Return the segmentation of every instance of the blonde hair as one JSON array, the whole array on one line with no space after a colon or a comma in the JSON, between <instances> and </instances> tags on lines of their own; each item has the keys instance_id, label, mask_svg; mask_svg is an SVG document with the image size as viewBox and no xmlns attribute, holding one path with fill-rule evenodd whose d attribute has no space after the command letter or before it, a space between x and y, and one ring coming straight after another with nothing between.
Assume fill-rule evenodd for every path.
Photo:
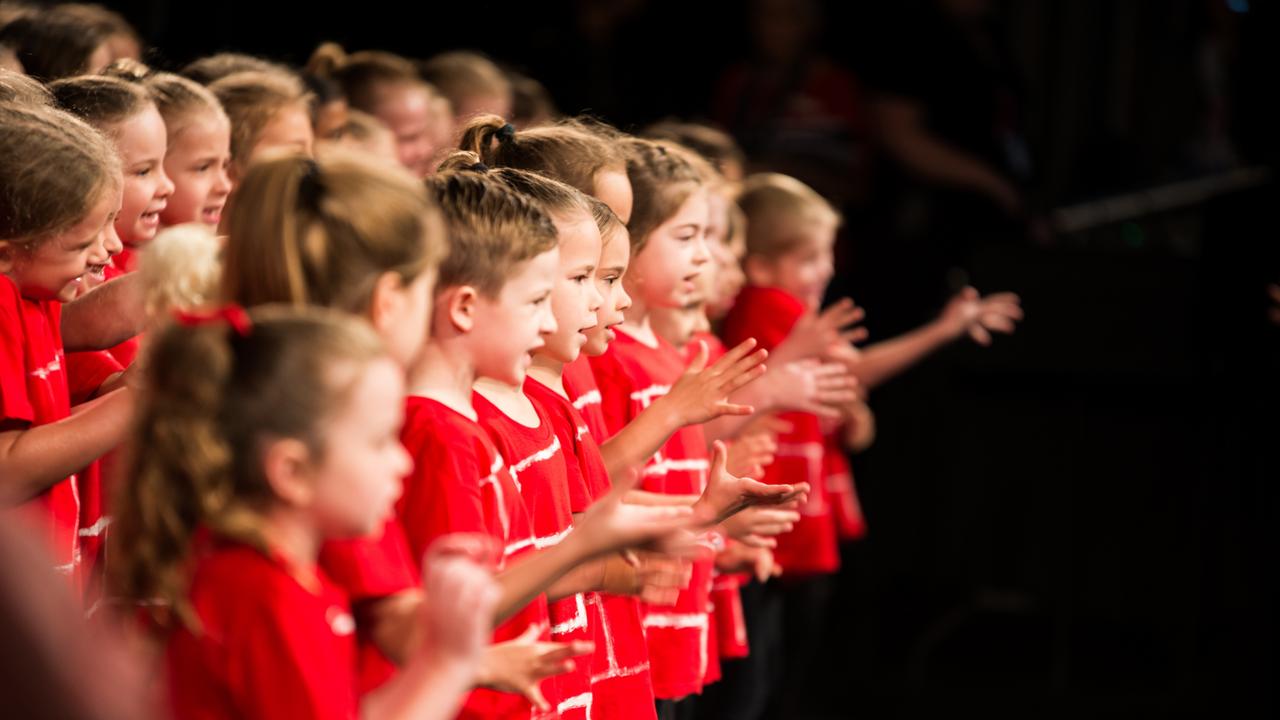
<instances>
[{"instance_id":1,"label":"blonde hair","mask_svg":"<svg viewBox=\"0 0 1280 720\"><path fill-rule=\"evenodd\" d=\"M227 218L228 237L224 253L223 298L248 306L271 303L327 306L362 314L369 306L376 281L383 273L394 272L407 284L433 267L444 252L445 238L441 218L419 182L399 168L335 148L317 161L299 157L279 158L255 164L245 176Z\"/></svg>"},{"instance_id":2,"label":"blonde hair","mask_svg":"<svg viewBox=\"0 0 1280 720\"><path fill-rule=\"evenodd\" d=\"M108 190L116 190L122 181L120 162L115 149L101 134L75 116L53 108L0 103L0 240L17 245L31 247L81 221Z\"/></svg>"},{"instance_id":3,"label":"blonde hair","mask_svg":"<svg viewBox=\"0 0 1280 720\"><path fill-rule=\"evenodd\" d=\"M51 94L42 84L27 75L0 69L0 102L39 106L50 106L53 102Z\"/></svg>"},{"instance_id":4,"label":"blonde hair","mask_svg":"<svg viewBox=\"0 0 1280 720\"><path fill-rule=\"evenodd\" d=\"M332 80L340 85L351 107L369 113L374 113L384 97L387 88L397 85L409 85L421 87L427 90L429 95L434 96L434 91L419 75L412 62L400 56L381 51L364 51L348 54L338 43L323 43L314 51L305 69L308 73L318 77Z\"/></svg>"},{"instance_id":5,"label":"blonde hair","mask_svg":"<svg viewBox=\"0 0 1280 720\"><path fill-rule=\"evenodd\" d=\"M591 207L593 218L601 235L603 244L607 244L618 232L626 232L626 226L611 208L605 203L591 196L586 196Z\"/></svg>"},{"instance_id":6,"label":"blonde hair","mask_svg":"<svg viewBox=\"0 0 1280 720\"><path fill-rule=\"evenodd\" d=\"M180 625L199 631L199 623L186 598L196 529L205 527L219 537L240 541L267 553L261 516L277 500L261 466L262 443L275 437L302 440L316 457L324 453L322 426L343 407L362 368L385 353L373 329L350 315L319 309L264 309L251 312L252 325L243 336L225 322L209 322L194 326L171 324L156 335L147 353L147 382L134 423L132 454L114 505L116 511L109 546L109 584L117 596L152 607L152 619L165 631Z\"/></svg>"},{"instance_id":7,"label":"blonde hair","mask_svg":"<svg viewBox=\"0 0 1280 720\"><path fill-rule=\"evenodd\" d=\"M819 194L801 181L786 175L775 173L758 173L745 178L737 202L746 220L746 255L774 259L794 249L796 238L795 230L799 226L809 224L839 225L842 221L840 214Z\"/></svg>"},{"instance_id":8,"label":"blonde hair","mask_svg":"<svg viewBox=\"0 0 1280 720\"><path fill-rule=\"evenodd\" d=\"M245 164L265 128L278 113L285 108L296 107L310 114L310 95L297 77L276 72L247 71L229 75L214 82L208 88L220 103L231 123L231 154L233 162Z\"/></svg>"},{"instance_id":9,"label":"blonde hair","mask_svg":"<svg viewBox=\"0 0 1280 720\"><path fill-rule=\"evenodd\" d=\"M531 198L518 192L497 178L481 172L446 172L426 180L429 193L441 207L450 237L449 251L439 268L437 292L449 287L469 285L489 297L496 297L515 268L520 264L557 247L557 232L548 212Z\"/></svg>"},{"instance_id":10,"label":"blonde hair","mask_svg":"<svg viewBox=\"0 0 1280 720\"><path fill-rule=\"evenodd\" d=\"M701 176L687 158L686 152L663 142L631 138L625 140L628 149L627 174L633 189L634 201L632 213L628 226L633 253L639 253L647 242L648 235L677 212L681 206L703 183Z\"/></svg>"},{"instance_id":11,"label":"blonde hair","mask_svg":"<svg viewBox=\"0 0 1280 720\"><path fill-rule=\"evenodd\" d=\"M353 109L348 112L347 122L343 129L343 137L348 138L362 144L371 142L381 137L394 138L392 131L376 117L363 111Z\"/></svg>"},{"instance_id":12,"label":"blonde hair","mask_svg":"<svg viewBox=\"0 0 1280 720\"><path fill-rule=\"evenodd\" d=\"M459 142L459 149L476 153L482 163L492 167L509 167L536 172L568 184L584 193L593 194L596 174L604 170L626 171L626 157L616 143L572 120L553 125L518 131L497 115L480 115L467 122Z\"/></svg>"},{"instance_id":13,"label":"blonde hair","mask_svg":"<svg viewBox=\"0 0 1280 720\"><path fill-rule=\"evenodd\" d=\"M122 123L155 105L154 101L142 86L119 77L98 75L74 77L56 81L48 86L56 104L61 108L83 119L106 134L113 135Z\"/></svg>"},{"instance_id":14,"label":"blonde hair","mask_svg":"<svg viewBox=\"0 0 1280 720\"><path fill-rule=\"evenodd\" d=\"M144 307L148 322L152 323L176 310L188 310L213 304L217 298L221 276L221 242L209 227L201 223L187 223L163 229L142 249L140 267L144 289Z\"/></svg>"},{"instance_id":15,"label":"blonde hair","mask_svg":"<svg viewBox=\"0 0 1280 720\"><path fill-rule=\"evenodd\" d=\"M420 76L439 90L451 103L456 113L464 98L482 96L500 96L511 99L513 91L511 83L504 72L493 62L479 53L468 51L451 51L436 55L420 64Z\"/></svg>"}]
</instances>

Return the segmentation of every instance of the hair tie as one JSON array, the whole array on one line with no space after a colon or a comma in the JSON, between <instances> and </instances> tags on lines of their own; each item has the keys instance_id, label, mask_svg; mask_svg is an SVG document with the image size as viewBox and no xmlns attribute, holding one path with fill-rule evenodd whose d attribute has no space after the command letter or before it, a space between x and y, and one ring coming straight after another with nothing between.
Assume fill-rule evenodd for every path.
<instances>
[{"instance_id":1,"label":"hair tie","mask_svg":"<svg viewBox=\"0 0 1280 720\"><path fill-rule=\"evenodd\" d=\"M512 124L508 123L502 126L496 133L495 136L500 143L508 143L514 139L516 133L516 129Z\"/></svg>"},{"instance_id":2,"label":"hair tie","mask_svg":"<svg viewBox=\"0 0 1280 720\"><path fill-rule=\"evenodd\" d=\"M252 322L248 314L242 306L234 304L228 304L216 309L203 311L185 311L179 310L174 312L175 321L186 327L199 327L209 324L225 322L241 338L247 337L252 329Z\"/></svg>"},{"instance_id":3,"label":"hair tie","mask_svg":"<svg viewBox=\"0 0 1280 720\"><path fill-rule=\"evenodd\" d=\"M466 167L465 170L480 173L486 173L491 169L485 163L481 162L477 162L473 164Z\"/></svg>"},{"instance_id":4,"label":"hair tie","mask_svg":"<svg viewBox=\"0 0 1280 720\"><path fill-rule=\"evenodd\" d=\"M320 177L320 170L315 160L307 158L303 160L304 166L303 173L299 179L298 192L299 205L311 208L316 208L320 197L324 190Z\"/></svg>"}]
</instances>

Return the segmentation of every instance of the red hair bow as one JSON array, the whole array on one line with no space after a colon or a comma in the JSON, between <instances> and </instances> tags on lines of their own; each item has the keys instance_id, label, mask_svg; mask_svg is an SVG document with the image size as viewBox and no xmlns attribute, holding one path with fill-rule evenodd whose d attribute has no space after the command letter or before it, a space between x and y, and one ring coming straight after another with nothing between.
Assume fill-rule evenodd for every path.
<instances>
[{"instance_id":1,"label":"red hair bow","mask_svg":"<svg viewBox=\"0 0 1280 720\"><path fill-rule=\"evenodd\" d=\"M196 327L210 323L225 322L241 337L246 337L250 332L252 325L251 319L243 307L235 304L228 304L216 309L198 312L175 311L174 316L176 321L183 326Z\"/></svg>"}]
</instances>

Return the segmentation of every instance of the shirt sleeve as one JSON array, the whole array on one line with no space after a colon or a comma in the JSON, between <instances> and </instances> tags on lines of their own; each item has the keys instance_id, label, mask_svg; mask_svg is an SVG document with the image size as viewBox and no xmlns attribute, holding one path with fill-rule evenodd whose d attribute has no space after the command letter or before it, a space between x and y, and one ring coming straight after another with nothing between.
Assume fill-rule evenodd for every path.
<instances>
[{"instance_id":1,"label":"shirt sleeve","mask_svg":"<svg viewBox=\"0 0 1280 720\"><path fill-rule=\"evenodd\" d=\"M94 395L106 380L115 374L125 370L120 362L108 351L69 352L66 356L67 366L67 376L72 406L85 402Z\"/></svg>"},{"instance_id":2,"label":"shirt sleeve","mask_svg":"<svg viewBox=\"0 0 1280 720\"><path fill-rule=\"evenodd\" d=\"M418 586L417 564L412 558L407 541L398 521L393 518L388 520L378 534L370 537L327 542L322 548L320 563L326 574L346 592L352 603L389 596Z\"/></svg>"},{"instance_id":3,"label":"shirt sleeve","mask_svg":"<svg viewBox=\"0 0 1280 720\"><path fill-rule=\"evenodd\" d=\"M34 421L34 411L28 395L26 381L26 366L23 351L26 342L20 320L19 300L16 290L6 278L0 278L0 350L0 431L19 429Z\"/></svg>"},{"instance_id":4,"label":"shirt sleeve","mask_svg":"<svg viewBox=\"0 0 1280 720\"><path fill-rule=\"evenodd\" d=\"M464 532L488 534L480 488L480 480L489 474L490 468L480 468L475 447L468 442L456 439L423 443L415 454L415 469L405 483L405 489L399 505L400 520L412 555L420 559L432 541L445 534Z\"/></svg>"}]
</instances>

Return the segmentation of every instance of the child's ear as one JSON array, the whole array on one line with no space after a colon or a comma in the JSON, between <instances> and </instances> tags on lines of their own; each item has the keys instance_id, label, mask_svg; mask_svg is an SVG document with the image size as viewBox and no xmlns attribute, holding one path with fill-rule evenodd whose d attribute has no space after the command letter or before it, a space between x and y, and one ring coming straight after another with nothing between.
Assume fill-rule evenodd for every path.
<instances>
[{"instance_id":1,"label":"child's ear","mask_svg":"<svg viewBox=\"0 0 1280 720\"><path fill-rule=\"evenodd\" d=\"M772 262L758 255L748 255L743 259L742 264L743 271L749 284L759 287L769 287L774 285L774 268Z\"/></svg>"},{"instance_id":2,"label":"child's ear","mask_svg":"<svg viewBox=\"0 0 1280 720\"><path fill-rule=\"evenodd\" d=\"M452 288L440 299L446 310L448 321L458 333L468 333L474 328L476 308L479 298L478 291L472 286L465 285Z\"/></svg>"},{"instance_id":3,"label":"child's ear","mask_svg":"<svg viewBox=\"0 0 1280 720\"><path fill-rule=\"evenodd\" d=\"M403 313L405 302L405 288L402 278L396 272L385 272L380 275L375 282L370 302L369 319L371 323L381 336L386 337L393 331Z\"/></svg>"},{"instance_id":4,"label":"child's ear","mask_svg":"<svg viewBox=\"0 0 1280 720\"><path fill-rule=\"evenodd\" d=\"M304 507L309 505L314 495L313 480L310 473L311 453L305 443L300 440L291 438L273 440L265 447L262 455L264 476L276 496L287 505L294 507Z\"/></svg>"}]
</instances>

